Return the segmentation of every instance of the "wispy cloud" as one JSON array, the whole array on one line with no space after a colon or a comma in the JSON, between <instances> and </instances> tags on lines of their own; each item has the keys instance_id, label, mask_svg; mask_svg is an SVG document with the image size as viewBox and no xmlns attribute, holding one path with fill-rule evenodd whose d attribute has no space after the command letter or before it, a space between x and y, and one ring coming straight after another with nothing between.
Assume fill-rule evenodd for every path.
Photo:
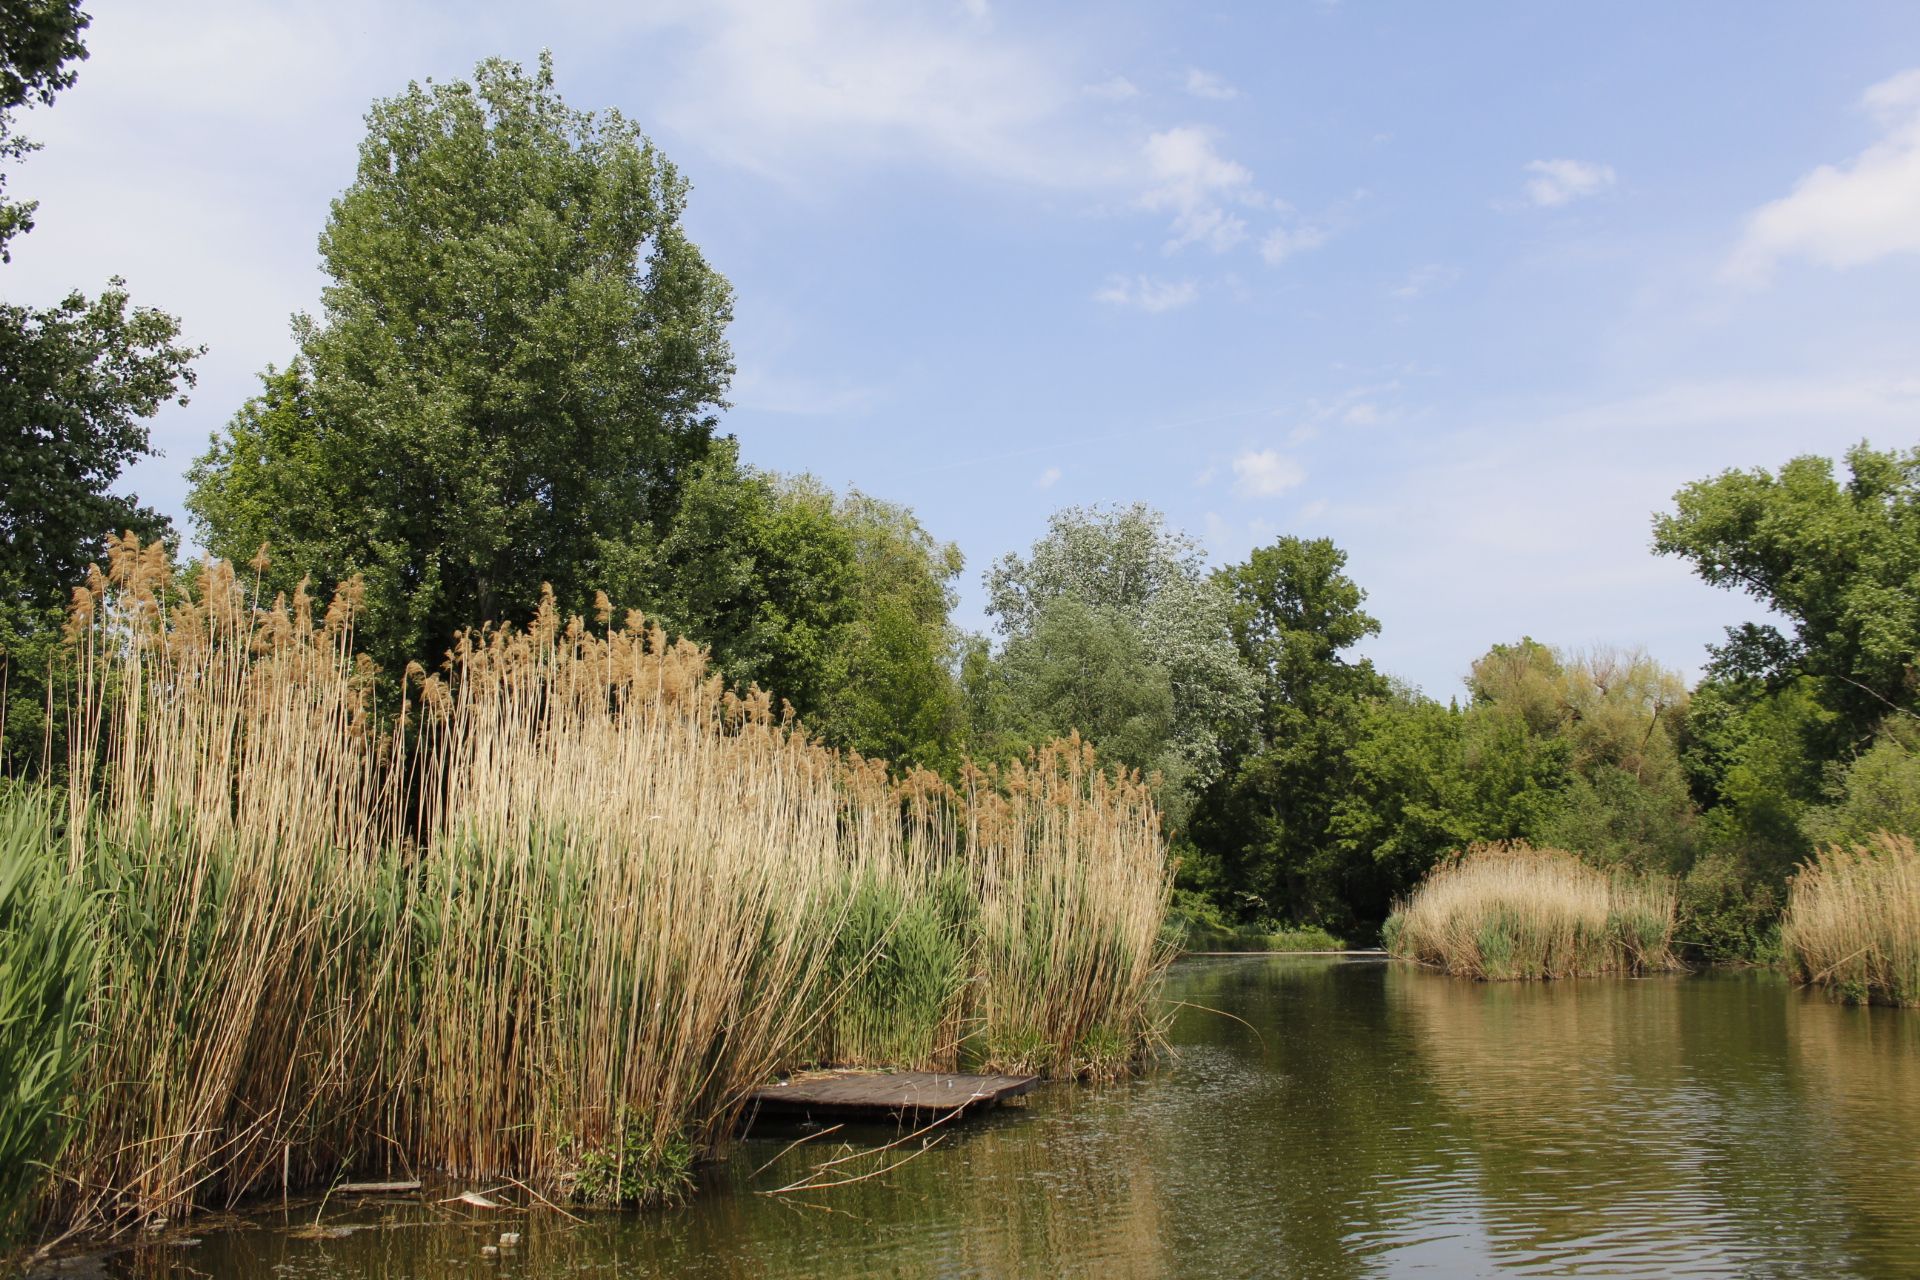
<instances>
[{"instance_id":1,"label":"wispy cloud","mask_svg":"<svg viewBox=\"0 0 1920 1280\"><path fill-rule=\"evenodd\" d=\"M1234 458L1232 468L1235 474L1235 492L1244 497L1268 497L1280 495L1304 482L1307 474L1298 462L1272 449L1245 452Z\"/></svg>"},{"instance_id":2,"label":"wispy cloud","mask_svg":"<svg viewBox=\"0 0 1920 1280\"><path fill-rule=\"evenodd\" d=\"M1875 84L1864 93L1861 106L1883 126L1884 136L1843 168L1824 164L1802 178L1790 194L1761 207L1748 218L1742 239L1726 266L1727 276L1762 283L1782 258L1798 256L1835 269L1857 266L1891 254L1920 252L1920 67Z\"/></svg>"},{"instance_id":3,"label":"wispy cloud","mask_svg":"<svg viewBox=\"0 0 1920 1280\"><path fill-rule=\"evenodd\" d=\"M693 138L730 163L792 182L805 181L824 161L907 162L1051 186L1084 186L1110 179L1124 159L1121 138L1104 137L1074 113L1082 80L1068 52L997 32L984 5L963 3L933 9L857 0L705 0L649 8L631 21L669 34L685 48L674 62L681 70L660 95L659 117L676 133Z\"/></svg>"},{"instance_id":4,"label":"wispy cloud","mask_svg":"<svg viewBox=\"0 0 1920 1280\"><path fill-rule=\"evenodd\" d=\"M1035 488L1042 490L1050 489L1058 482L1062 475L1062 470L1057 466L1052 466L1045 469L1035 481Z\"/></svg>"},{"instance_id":5,"label":"wispy cloud","mask_svg":"<svg viewBox=\"0 0 1920 1280\"><path fill-rule=\"evenodd\" d=\"M1422 297L1449 287L1461 278L1462 273L1459 268L1443 263L1428 263L1413 269L1401 284L1391 291L1394 297L1410 300Z\"/></svg>"},{"instance_id":6,"label":"wispy cloud","mask_svg":"<svg viewBox=\"0 0 1920 1280\"><path fill-rule=\"evenodd\" d=\"M1525 168L1532 176L1526 183L1527 198L1533 206L1546 208L1563 206L1576 200L1594 195L1615 185L1617 178L1611 165L1561 158L1532 161Z\"/></svg>"},{"instance_id":7,"label":"wispy cloud","mask_svg":"<svg viewBox=\"0 0 1920 1280\"><path fill-rule=\"evenodd\" d=\"M1199 297L1199 287L1193 280L1163 281L1144 276L1129 277L1117 275L1109 278L1107 284L1093 295L1095 301L1114 306L1132 308L1152 313L1168 311L1189 305Z\"/></svg>"},{"instance_id":8,"label":"wispy cloud","mask_svg":"<svg viewBox=\"0 0 1920 1280\"><path fill-rule=\"evenodd\" d=\"M1311 225L1303 224L1294 228L1277 228L1262 240L1260 249L1263 260L1270 266L1278 266L1295 255L1322 247L1328 241L1328 234L1324 229Z\"/></svg>"},{"instance_id":9,"label":"wispy cloud","mask_svg":"<svg viewBox=\"0 0 1920 1280\"><path fill-rule=\"evenodd\" d=\"M1139 201L1145 209L1172 212L1171 238L1164 247L1170 252L1198 242L1220 253L1230 249L1247 237L1247 223L1231 209L1234 205L1258 207L1268 202L1255 186L1251 169L1219 153L1212 131L1196 126L1182 126L1151 134L1142 148L1150 185Z\"/></svg>"},{"instance_id":10,"label":"wispy cloud","mask_svg":"<svg viewBox=\"0 0 1920 1280\"><path fill-rule=\"evenodd\" d=\"M1199 68L1190 68L1187 72L1185 82L1186 92L1195 97L1216 101L1232 100L1240 96L1240 90L1216 74Z\"/></svg>"},{"instance_id":11,"label":"wispy cloud","mask_svg":"<svg viewBox=\"0 0 1920 1280\"><path fill-rule=\"evenodd\" d=\"M1119 102L1128 100L1138 96L1139 90L1135 84L1123 76L1115 75L1100 82L1083 85L1080 92L1083 96L1109 102Z\"/></svg>"}]
</instances>

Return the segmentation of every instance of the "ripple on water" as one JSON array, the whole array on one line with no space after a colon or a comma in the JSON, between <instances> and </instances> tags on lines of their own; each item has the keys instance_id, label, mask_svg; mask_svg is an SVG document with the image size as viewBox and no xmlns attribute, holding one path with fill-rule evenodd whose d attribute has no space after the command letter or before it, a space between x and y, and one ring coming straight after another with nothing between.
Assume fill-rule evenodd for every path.
<instances>
[{"instance_id":1,"label":"ripple on water","mask_svg":"<svg viewBox=\"0 0 1920 1280\"><path fill-rule=\"evenodd\" d=\"M1173 1008L1174 1058L1143 1080L1107 1089L1047 1088L1024 1110L997 1113L887 1176L802 1203L753 1194L792 1179L821 1156L806 1147L749 1178L780 1146L752 1142L711 1193L672 1213L529 1222L516 1256L480 1263L484 1228L413 1220L329 1241L295 1240L271 1214L187 1250L126 1257L115 1268L147 1280L176 1277L555 1276L821 1277L1194 1276L1396 1277L1406 1275L1897 1276L1920 1270L1920 1012L1846 1009L1805 997L1767 974L1495 986L1455 981L1402 967L1326 960L1244 958L1180 964L1170 978L1170 997L1234 1015Z\"/></svg>"}]
</instances>

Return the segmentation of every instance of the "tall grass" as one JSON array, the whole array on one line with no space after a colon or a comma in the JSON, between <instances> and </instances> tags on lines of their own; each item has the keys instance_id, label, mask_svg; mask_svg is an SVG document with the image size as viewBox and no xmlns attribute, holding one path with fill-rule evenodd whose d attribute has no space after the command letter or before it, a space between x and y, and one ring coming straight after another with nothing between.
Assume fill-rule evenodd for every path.
<instances>
[{"instance_id":1,"label":"tall grass","mask_svg":"<svg viewBox=\"0 0 1920 1280\"><path fill-rule=\"evenodd\" d=\"M1431 965L1451 974L1491 980L1553 978L1612 973L1634 974L1676 966L1670 950L1675 906L1673 888L1663 879L1604 874L1567 852L1515 843L1478 845L1440 864L1397 909L1384 931L1385 946L1393 955Z\"/></svg>"},{"instance_id":2,"label":"tall grass","mask_svg":"<svg viewBox=\"0 0 1920 1280\"><path fill-rule=\"evenodd\" d=\"M187 592L171 579L161 552L125 540L77 598L70 631L81 694L72 712L67 844L45 856L84 893L96 956L85 1077L98 1082L42 1209L47 1222L112 1228L364 1169L434 1169L603 1201L648 1201L677 1193L694 1158L720 1150L750 1091L785 1067L819 1060L928 1066L970 1062L1074 1075L1120 1071L1150 1043L1152 991L1168 957L1157 941L1170 879L1147 785L1103 771L1077 740L1054 745L1003 775L970 772L962 789L827 750L771 711L770 696L728 692L695 646L673 642L639 617L561 618L549 597L527 628L487 628L462 638L441 673L409 669L397 719L375 717L376 674L352 646L356 590L350 583L323 612L305 594L263 603L226 564L210 563Z\"/></svg>"},{"instance_id":3,"label":"tall grass","mask_svg":"<svg viewBox=\"0 0 1920 1280\"><path fill-rule=\"evenodd\" d=\"M1790 969L1799 981L1828 987L1844 1000L1920 1007L1920 853L1911 839L1881 832L1864 843L1823 847L1792 879L1781 938Z\"/></svg>"},{"instance_id":4,"label":"tall grass","mask_svg":"<svg viewBox=\"0 0 1920 1280\"><path fill-rule=\"evenodd\" d=\"M1092 748L1073 737L1050 745L998 776L970 769L964 782L966 842L978 869L981 902L979 976L985 1064L994 1069L1109 1078L1134 1054L1149 1023L1155 982L1174 952L1161 940L1161 926L1173 887L1149 790L1134 779L1115 780L1096 766Z\"/></svg>"},{"instance_id":5,"label":"tall grass","mask_svg":"<svg viewBox=\"0 0 1920 1280\"><path fill-rule=\"evenodd\" d=\"M22 1229L72 1131L77 1105L76 1074L85 1051L82 1017L91 984L92 955L84 892L65 875L56 840L53 805L43 796L8 789L0 792L0 1255Z\"/></svg>"}]
</instances>

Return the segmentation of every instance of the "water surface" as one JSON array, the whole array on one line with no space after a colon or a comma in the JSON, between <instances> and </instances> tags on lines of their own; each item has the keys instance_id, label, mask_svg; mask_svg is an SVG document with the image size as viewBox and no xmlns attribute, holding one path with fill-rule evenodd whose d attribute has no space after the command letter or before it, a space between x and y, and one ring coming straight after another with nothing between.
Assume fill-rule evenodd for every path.
<instances>
[{"instance_id":1,"label":"water surface","mask_svg":"<svg viewBox=\"0 0 1920 1280\"><path fill-rule=\"evenodd\" d=\"M975 1120L887 1175L805 1197L762 1195L857 1145L890 1141L893 1131L840 1131L773 1159L798 1131L746 1141L687 1207L653 1214L595 1214L585 1221L396 1203L328 1204L322 1224L355 1230L338 1239L303 1238L315 1207L193 1224L194 1244L153 1244L109 1261L112 1275L140 1277L631 1277L1400 1276L1404 1275L1905 1276L1920 1274L1920 1012L1838 1007L1764 972L1506 985L1473 984L1379 961L1254 957L1182 961L1168 981L1172 1057L1148 1077L1106 1089L1048 1086L1021 1108ZM480 1252L503 1229L521 1231L523 1242L493 1258Z\"/></svg>"}]
</instances>

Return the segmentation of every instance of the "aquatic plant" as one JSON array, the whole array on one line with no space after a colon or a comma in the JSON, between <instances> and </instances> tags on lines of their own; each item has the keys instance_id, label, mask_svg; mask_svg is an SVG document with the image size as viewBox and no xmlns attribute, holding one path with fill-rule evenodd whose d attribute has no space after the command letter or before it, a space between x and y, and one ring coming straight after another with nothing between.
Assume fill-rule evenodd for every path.
<instances>
[{"instance_id":1,"label":"aquatic plant","mask_svg":"<svg viewBox=\"0 0 1920 1280\"><path fill-rule=\"evenodd\" d=\"M1158 839L1159 820L1149 785L1135 776L1111 774L1097 766L1092 747L1072 735L997 773L968 768L963 781L965 844L980 879L978 985L986 1068L1104 1079L1123 1071L1153 1024L1152 1000L1159 977L1174 954L1160 934L1172 887L1172 870Z\"/></svg>"},{"instance_id":2,"label":"aquatic plant","mask_svg":"<svg viewBox=\"0 0 1920 1280\"><path fill-rule=\"evenodd\" d=\"M1790 971L1802 983L1820 985L1851 1002L1920 1006L1920 853L1911 839L1882 832L1863 842L1822 847L1791 879L1781 938Z\"/></svg>"},{"instance_id":3,"label":"aquatic plant","mask_svg":"<svg viewBox=\"0 0 1920 1280\"><path fill-rule=\"evenodd\" d=\"M75 1076L86 1050L82 1017L90 986L93 954L83 891L65 874L54 825L54 807L47 796L0 783L0 1255L25 1221L71 1132L76 1108Z\"/></svg>"},{"instance_id":4,"label":"aquatic plant","mask_svg":"<svg viewBox=\"0 0 1920 1280\"><path fill-rule=\"evenodd\" d=\"M1071 1076L1119 1071L1148 1045L1169 868L1147 782L1103 768L1077 739L1057 744L999 775L969 772L965 790L823 748L759 691L729 692L698 650L634 616L563 619L548 595L528 628L490 627L462 636L441 673L410 668L386 721L375 713L376 673L353 645L358 589L348 583L320 615L304 590L266 604L222 561L183 588L158 549L125 539L77 597L70 629L79 694L71 721L66 843L41 852L83 892L99 958L88 998L85 1078L98 1081L42 1209L49 1223L112 1228L359 1170L428 1168L608 1201L643 1202L677 1195L694 1160L720 1151L750 1091L788 1065L826 1059L914 1065L968 1058Z\"/></svg>"},{"instance_id":5,"label":"aquatic plant","mask_svg":"<svg viewBox=\"0 0 1920 1280\"><path fill-rule=\"evenodd\" d=\"M1452 974L1492 980L1565 977L1610 973L1634 974L1675 967L1671 951L1675 896L1669 882L1658 878L1602 873L1565 851L1514 844L1479 844L1437 866L1396 910L1383 932L1383 943L1393 955L1426 963Z\"/></svg>"}]
</instances>

